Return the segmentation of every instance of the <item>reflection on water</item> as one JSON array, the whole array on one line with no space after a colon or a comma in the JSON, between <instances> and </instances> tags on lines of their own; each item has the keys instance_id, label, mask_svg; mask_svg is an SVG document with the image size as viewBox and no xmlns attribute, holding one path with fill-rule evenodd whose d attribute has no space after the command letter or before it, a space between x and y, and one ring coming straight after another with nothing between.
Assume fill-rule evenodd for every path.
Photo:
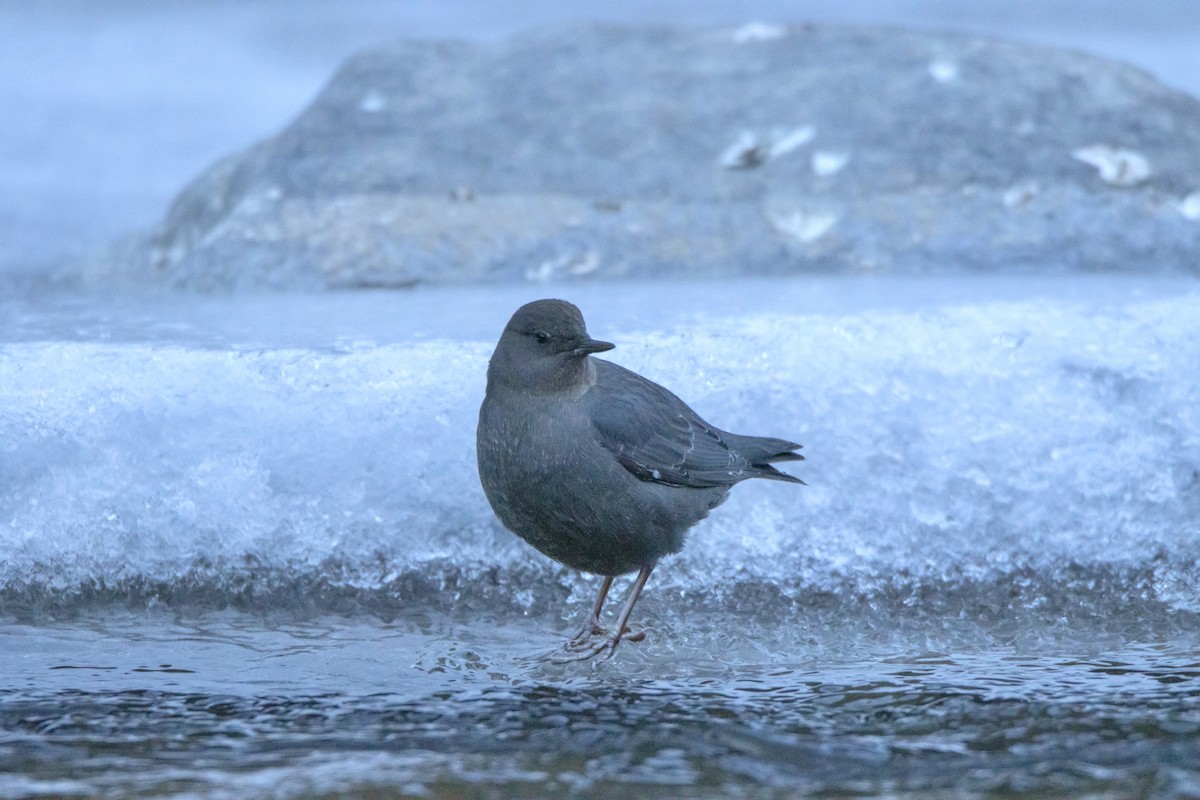
<instances>
[{"instance_id":1,"label":"reflection on water","mask_svg":"<svg viewBox=\"0 0 1200 800\"><path fill-rule=\"evenodd\" d=\"M277 796L466 796L540 797L565 794L709 797L786 796L793 791L918 797L1014 793L1018 796L1128 794L1186 796L1200 785L1200 637L1180 633L1167 642L1126 643L1101 651L1088 641L1064 639L1040 653L989 644L955 651L925 650L918 640L823 652L818 645L790 660L781 657L705 660L712 639L693 640L682 627L654 637L609 663L563 667L536 659L557 637L519 618L502 625L424 613L387 624L352 618L281 622L230 614L183 620L147 614L5 629L0 660L0 794L230 796L261 791Z\"/></svg>"}]
</instances>

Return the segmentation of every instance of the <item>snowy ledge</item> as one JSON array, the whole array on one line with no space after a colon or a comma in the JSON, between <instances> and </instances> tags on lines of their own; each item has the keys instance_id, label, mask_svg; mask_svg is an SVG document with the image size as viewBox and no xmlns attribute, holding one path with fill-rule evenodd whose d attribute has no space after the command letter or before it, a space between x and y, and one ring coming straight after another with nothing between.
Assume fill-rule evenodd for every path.
<instances>
[{"instance_id":1,"label":"snowy ledge","mask_svg":"<svg viewBox=\"0 0 1200 800\"><path fill-rule=\"evenodd\" d=\"M654 595L694 608L743 608L792 621L807 608L839 620L846 611L890 617L1037 619L1051 626L1089 620L1121 627L1195 620L1200 611L1200 292L1188 281L1137 278L1005 279L971 277L954 281L913 278L728 280L682 284L672 305L662 303L663 286L594 284L577 292L593 333L618 342L611 359L661 381L721 427L794 437L805 444L804 488L757 481L738 489L655 574ZM404 293L183 297L171 307L115 300L100 311L106 328L80 339L78 316L17 330L0 348L0 552L0 613L70 612L110 602L270 610L303 602L318 610L367 609L385 616L425 605L558 610L565 595L579 608L591 602L587 581L537 555L495 521L475 477L474 428L491 341L524 290L440 287ZM699 298L723 290L706 312Z\"/></svg>"},{"instance_id":2,"label":"snowy ledge","mask_svg":"<svg viewBox=\"0 0 1200 800\"><path fill-rule=\"evenodd\" d=\"M405 42L350 58L308 109L279 134L215 165L180 193L158 231L93 267L96 280L144 280L192 289L401 287L424 283L587 281L602 278L817 273L1031 272L1048 263L1063 271L1197 274L1200 248L1200 103L1131 67L1077 53L947 33L759 24L735 29L576 27L515 38L505 43Z\"/></svg>"}]
</instances>

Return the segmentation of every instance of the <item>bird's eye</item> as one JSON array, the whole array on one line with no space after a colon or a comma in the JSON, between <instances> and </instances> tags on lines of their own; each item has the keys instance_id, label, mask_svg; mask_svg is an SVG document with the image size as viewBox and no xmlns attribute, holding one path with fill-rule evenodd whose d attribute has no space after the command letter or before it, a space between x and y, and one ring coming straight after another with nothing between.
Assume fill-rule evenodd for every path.
<instances>
[{"instance_id":1,"label":"bird's eye","mask_svg":"<svg viewBox=\"0 0 1200 800\"><path fill-rule=\"evenodd\" d=\"M534 337L539 344L546 344L550 339L549 334L544 331L539 330L534 332Z\"/></svg>"}]
</instances>

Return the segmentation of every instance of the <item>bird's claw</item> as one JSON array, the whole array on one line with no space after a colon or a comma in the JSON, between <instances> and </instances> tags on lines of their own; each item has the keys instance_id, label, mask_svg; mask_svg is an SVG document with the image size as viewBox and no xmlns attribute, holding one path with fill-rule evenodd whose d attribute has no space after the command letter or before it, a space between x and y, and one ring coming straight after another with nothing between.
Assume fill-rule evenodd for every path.
<instances>
[{"instance_id":1,"label":"bird's claw","mask_svg":"<svg viewBox=\"0 0 1200 800\"><path fill-rule=\"evenodd\" d=\"M602 626L595 620L589 620L568 642L566 646L567 650L575 650L584 647L595 637L607 635L607 629Z\"/></svg>"},{"instance_id":2,"label":"bird's claw","mask_svg":"<svg viewBox=\"0 0 1200 800\"><path fill-rule=\"evenodd\" d=\"M549 661L556 664L572 663L599 657L603 660L611 659L620 641L640 642L646 639L645 631L630 633L631 628L625 627L620 635L608 635L598 642L593 639L597 636L604 636L607 632L605 628L591 622L565 645L563 653L551 655Z\"/></svg>"},{"instance_id":3,"label":"bird's claw","mask_svg":"<svg viewBox=\"0 0 1200 800\"><path fill-rule=\"evenodd\" d=\"M564 652L552 655L549 659L552 664L564 664L588 660L600 656L605 661L613 655L619 641L615 636L608 636L597 642L582 642L578 644L570 643L564 648Z\"/></svg>"}]
</instances>

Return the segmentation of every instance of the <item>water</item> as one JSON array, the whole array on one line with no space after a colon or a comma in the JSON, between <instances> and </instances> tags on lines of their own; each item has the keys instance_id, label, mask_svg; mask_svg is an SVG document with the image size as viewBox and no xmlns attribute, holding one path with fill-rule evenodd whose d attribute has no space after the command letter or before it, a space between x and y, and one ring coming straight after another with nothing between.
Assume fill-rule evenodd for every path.
<instances>
[{"instance_id":1,"label":"water","mask_svg":"<svg viewBox=\"0 0 1200 800\"><path fill-rule=\"evenodd\" d=\"M1200 406L1200 284L1185 279L1067 278L841 278L471 289L305 296L6 295L0 307L0 796L237 797L849 796L1200 796ZM598 581L551 564L496 524L474 476L473 427L489 351L512 308L548 292L579 302L593 335L619 344L609 356L672 387L717 425L805 442L804 488L760 481L741 486L654 575L633 619L648 636L605 663L556 665L543 660L582 622Z\"/></svg>"},{"instance_id":2,"label":"water","mask_svg":"<svg viewBox=\"0 0 1200 800\"><path fill-rule=\"evenodd\" d=\"M934 651L864 642L852 651L831 653L814 643L784 653L768 639L755 656L656 640L634 646L598 668L553 668L528 661L527 654L550 640L534 619L482 626L468 620L417 614L401 623L331 618L279 625L227 614L181 621L156 615L115 615L48 628L8 631L4 650L26 652L0 703L6 733L0 748L13 793L85 796L319 797L324 796L543 797L547 796L782 797L805 793L882 796L1195 796L1200 758L1196 644L1072 643L1035 651L1001 645ZM706 617L688 621L703 630L730 623ZM689 639L684 624L664 623L673 637Z\"/></svg>"}]
</instances>

